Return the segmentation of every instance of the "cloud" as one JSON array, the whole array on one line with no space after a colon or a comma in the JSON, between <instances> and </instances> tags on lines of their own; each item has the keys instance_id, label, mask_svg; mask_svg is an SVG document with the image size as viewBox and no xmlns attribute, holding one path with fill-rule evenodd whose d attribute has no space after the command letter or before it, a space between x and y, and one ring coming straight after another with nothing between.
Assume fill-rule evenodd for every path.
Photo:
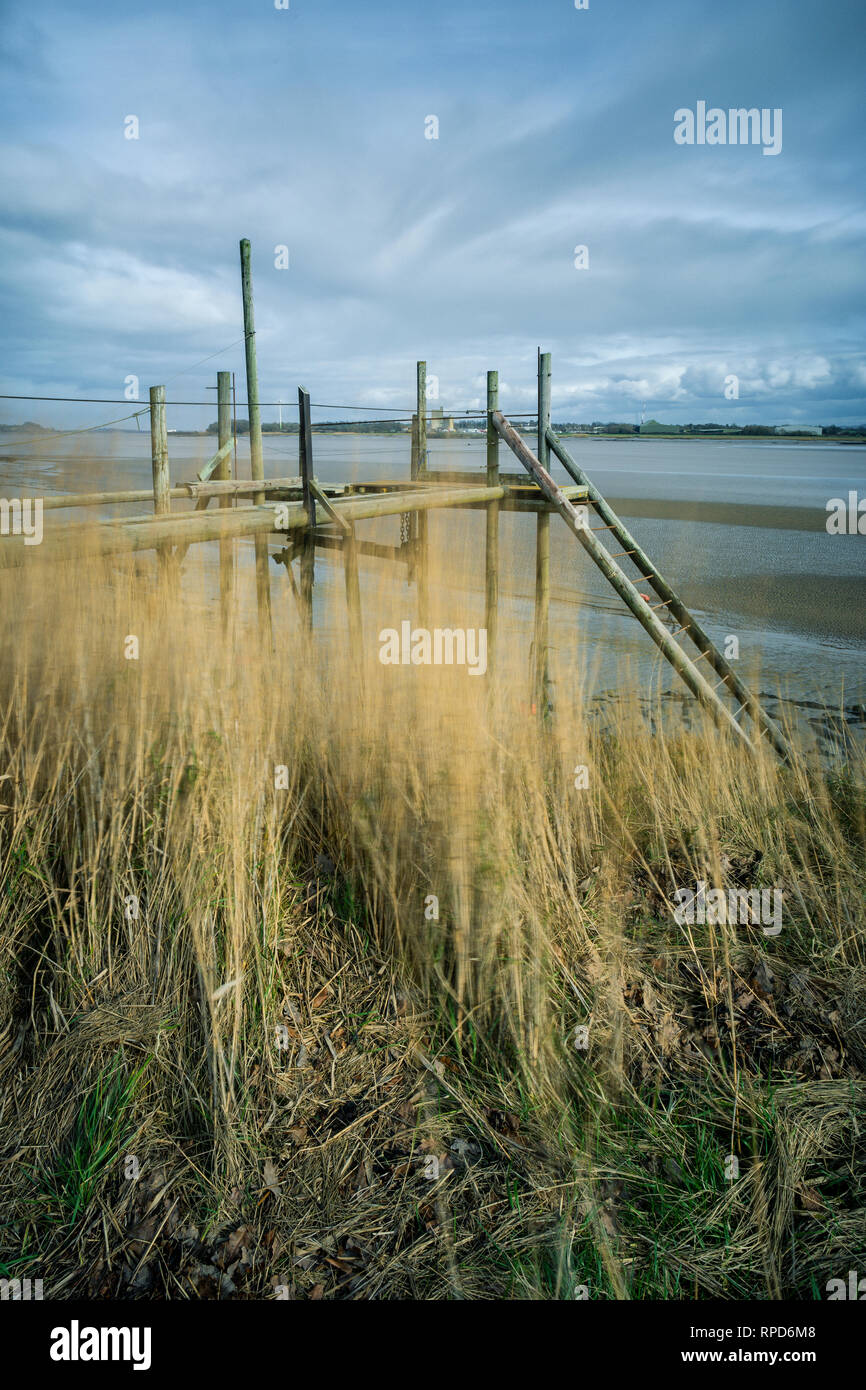
<instances>
[{"instance_id":1,"label":"cloud","mask_svg":"<svg viewBox=\"0 0 866 1390\"><path fill-rule=\"evenodd\" d=\"M252 238L262 392L274 400L303 379L321 400L410 403L416 357L426 356L452 406L481 404L486 367L500 369L504 403L532 409L536 344L554 352L554 408L591 410L595 419L666 407L670 418L790 419L799 411L859 422L866 414L862 357L864 214L857 16L841 1L772 0L757 9L746 1L673 0L663 8L633 0L584 12L501 0L493 26L459 0L440 0L433 11L380 0L250 10L225 0L180 7L156 0L146 16L95 0L85 15L49 1L35 17L15 16L4 37L4 205L0 215L0 302L11 347L5 388L64 380L82 394L106 394L119 369L166 375L235 340L241 332L237 239ZM771 161L750 147L682 148L673 142L673 111L698 100L784 108L784 152ZM218 367L243 369L236 349L188 381L199 396ZM727 403L722 386L728 372L740 376L740 400ZM140 140L124 140L123 119L132 112L141 118ZM440 120L440 140L424 139L424 120L432 111ZM274 246L290 245L291 268L275 269ZM577 244L589 246L589 270L573 265Z\"/></svg>"}]
</instances>

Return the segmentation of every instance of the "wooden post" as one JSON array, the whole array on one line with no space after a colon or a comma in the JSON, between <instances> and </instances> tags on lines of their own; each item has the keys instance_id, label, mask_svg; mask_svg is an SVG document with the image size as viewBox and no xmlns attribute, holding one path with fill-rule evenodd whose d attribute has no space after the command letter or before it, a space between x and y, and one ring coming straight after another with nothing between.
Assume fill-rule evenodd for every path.
<instances>
[{"instance_id":1,"label":"wooden post","mask_svg":"<svg viewBox=\"0 0 866 1390\"><path fill-rule=\"evenodd\" d=\"M361 665L363 634L359 580L358 557L358 546L354 526L349 534L343 538L343 552L346 598L349 622L349 632L351 653L357 664Z\"/></svg>"},{"instance_id":2,"label":"wooden post","mask_svg":"<svg viewBox=\"0 0 866 1390\"><path fill-rule=\"evenodd\" d=\"M496 644L498 629L499 565L499 502L491 502L486 509L486 549L485 553L486 587L485 624L487 631L488 672L492 676L494 668ZM487 371L487 485L493 487L499 486L499 460L498 455L499 437L492 420L493 412L498 409L498 371Z\"/></svg>"},{"instance_id":3,"label":"wooden post","mask_svg":"<svg viewBox=\"0 0 866 1390\"><path fill-rule=\"evenodd\" d=\"M251 267L251 247L248 239L241 239L240 252L243 306L251 471L251 478L258 481L264 477L258 382ZM255 537L257 601L261 634L272 643L272 633L267 535L262 534ZM254 494L254 505L261 505L264 501L264 492Z\"/></svg>"},{"instance_id":4,"label":"wooden post","mask_svg":"<svg viewBox=\"0 0 866 1390\"><path fill-rule=\"evenodd\" d=\"M417 569L418 534L418 516L414 512L409 515L407 528L408 532L408 544L403 545L403 521L401 517L401 546L404 550L406 561L406 581L409 586L415 581ZM418 418L417 413L413 413L411 423L410 479L415 482L419 477L418 425Z\"/></svg>"},{"instance_id":5,"label":"wooden post","mask_svg":"<svg viewBox=\"0 0 866 1390\"><path fill-rule=\"evenodd\" d=\"M550 512L537 515L535 615L535 697L538 713L544 716L549 711L552 701L549 662L550 547ZM551 399L551 354L538 352L538 418L537 422L539 459L543 467L547 468L548 447L546 433L550 425Z\"/></svg>"},{"instance_id":6,"label":"wooden post","mask_svg":"<svg viewBox=\"0 0 866 1390\"><path fill-rule=\"evenodd\" d=\"M228 451L232 438L231 397L231 374L225 370L217 374L218 426L218 446L227 450L226 455L214 472L214 481L228 481L231 477L231 468ZM234 577L234 548L232 540L226 539L219 543L220 594L221 614L223 626L227 626L231 608ZM219 498L219 509L231 508L232 503L231 495Z\"/></svg>"},{"instance_id":7,"label":"wooden post","mask_svg":"<svg viewBox=\"0 0 866 1390\"><path fill-rule=\"evenodd\" d=\"M299 470L301 475L303 504L308 519L301 559L301 594L307 631L312 631L312 607L315 559L316 502L310 483L313 476L313 466L309 393L302 387L298 387L299 409Z\"/></svg>"},{"instance_id":8,"label":"wooden post","mask_svg":"<svg viewBox=\"0 0 866 1390\"><path fill-rule=\"evenodd\" d=\"M170 487L165 398L165 386L150 387L150 410L154 511L157 516L169 513L171 509L170 496Z\"/></svg>"},{"instance_id":9,"label":"wooden post","mask_svg":"<svg viewBox=\"0 0 866 1390\"><path fill-rule=\"evenodd\" d=\"M158 516L169 514L171 510L169 461L168 456L165 393L165 385L150 387L150 413L154 514ZM172 549L171 545L161 545L156 549L161 577L167 577L170 567Z\"/></svg>"},{"instance_id":10,"label":"wooden post","mask_svg":"<svg viewBox=\"0 0 866 1390\"><path fill-rule=\"evenodd\" d=\"M426 412L427 407L426 396L426 362L420 360L417 364L417 405L418 427L418 477L423 478L427 472L427 435Z\"/></svg>"},{"instance_id":11,"label":"wooden post","mask_svg":"<svg viewBox=\"0 0 866 1390\"><path fill-rule=\"evenodd\" d=\"M416 412L412 415L411 430L411 446L410 469L410 477L412 481L416 481L419 476L418 421L418 416Z\"/></svg>"},{"instance_id":12,"label":"wooden post","mask_svg":"<svg viewBox=\"0 0 866 1390\"><path fill-rule=\"evenodd\" d=\"M426 623L428 608L428 519L425 513L418 512L416 519L417 553L415 572L417 583L419 620L422 625ZM417 398L417 478L422 481L427 475L426 374L426 361L418 361L416 369Z\"/></svg>"}]
</instances>

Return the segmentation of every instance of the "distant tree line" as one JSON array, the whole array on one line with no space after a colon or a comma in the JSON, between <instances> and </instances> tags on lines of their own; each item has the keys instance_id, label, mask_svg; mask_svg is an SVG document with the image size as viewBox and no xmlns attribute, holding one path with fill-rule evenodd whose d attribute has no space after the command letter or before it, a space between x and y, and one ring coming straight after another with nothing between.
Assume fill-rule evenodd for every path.
<instances>
[{"instance_id":1,"label":"distant tree line","mask_svg":"<svg viewBox=\"0 0 866 1390\"><path fill-rule=\"evenodd\" d=\"M313 426L316 433L348 431L354 432L387 433L405 433L409 429L406 422L380 421L314 421ZM281 425L277 422L262 422L262 434L279 434L296 435L300 432L297 422L285 422ZM247 419L239 418L235 421L236 434L241 435L249 433L249 423ZM218 422L213 422L207 426L207 434L218 434Z\"/></svg>"}]
</instances>

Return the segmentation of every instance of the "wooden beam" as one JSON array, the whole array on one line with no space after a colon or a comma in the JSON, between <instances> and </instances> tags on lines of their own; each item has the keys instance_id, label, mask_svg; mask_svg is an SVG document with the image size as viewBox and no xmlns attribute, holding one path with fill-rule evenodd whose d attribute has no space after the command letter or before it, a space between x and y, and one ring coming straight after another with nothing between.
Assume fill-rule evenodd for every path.
<instances>
[{"instance_id":1,"label":"wooden beam","mask_svg":"<svg viewBox=\"0 0 866 1390\"><path fill-rule=\"evenodd\" d=\"M220 470L223 462L227 461L232 449L232 440L230 436L227 441L221 445L217 451L202 467L197 474L197 479L201 482L206 482L215 474L217 478L228 477L228 473L223 474ZM217 377L228 376L228 373L219 373Z\"/></svg>"},{"instance_id":2,"label":"wooden beam","mask_svg":"<svg viewBox=\"0 0 866 1390\"><path fill-rule=\"evenodd\" d=\"M366 540L359 540L356 535L355 546L358 555L400 563L405 563L405 558L402 547ZM317 548L323 549L342 550L344 543L343 536L323 532L320 527L316 534L315 541Z\"/></svg>"},{"instance_id":3,"label":"wooden beam","mask_svg":"<svg viewBox=\"0 0 866 1390\"><path fill-rule=\"evenodd\" d=\"M352 528L340 515L331 504L327 496L313 478L308 478L309 488L313 495L321 504L327 515L348 535L352 535Z\"/></svg>"},{"instance_id":4,"label":"wooden beam","mask_svg":"<svg viewBox=\"0 0 866 1390\"><path fill-rule=\"evenodd\" d=\"M18 537L0 538L0 569L78 558L84 555L107 555L153 549L165 542L190 541L194 543L218 540L225 537L240 538L277 531L275 503L217 512L173 514L167 517L117 521L112 524L69 523L45 529L42 546L23 548ZM336 500L335 505L349 523L411 511L479 506L504 497L504 488L422 489L352 496ZM309 522L302 502L283 504L287 512L279 531L303 530Z\"/></svg>"},{"instance_id":5,"label":"wooden beam","mask_svg":"<svg viewBox=\"0 0 866 1390\"><path fill-rule=\"evenodd\" d=\"M44 510L60 510L97 507L153 501L153 487L144 489L130 489L101 492L66 494L45 497L43 503ZM168 489L169 499L197 498L201 496L234 497L250 496L261 487L261 483L237 479L217 480L212 478L202 484L197 480L176 484ZM276 493L301 493L300 481L296 475L263 480L266 497ZM349 485L326 485L322 488L330 497L344 495ZM476 472L449 480L453 482L464 481L475 484L481 475ZM404 482L395 486L406 487Z\"/></svg>"}]
</instances>

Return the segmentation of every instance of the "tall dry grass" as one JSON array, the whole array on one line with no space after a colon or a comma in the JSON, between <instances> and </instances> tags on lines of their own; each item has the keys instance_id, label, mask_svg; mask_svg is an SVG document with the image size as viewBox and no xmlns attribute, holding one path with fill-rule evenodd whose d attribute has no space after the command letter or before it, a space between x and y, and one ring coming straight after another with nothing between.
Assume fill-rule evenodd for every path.
<instances>
[{"instance_id":1,"label":"tall dry grass","mask_svg":"<svg viewBox=\"0 0 866 1390\"><path fill-rule=\"evenodd\" d=\"M470 1142L520 1176L524 1197L486 1231L477 1287L448 1241L431 1244L428 1221L352 1284L353 1296L559 1297L588 1280L612 1295L738 1293L754 1278L769 1297L798 1286L787 1256L798 1217L796 1194L827 1144L848 1142L846 1094L863 1098L863 753L835 769L802 751L786 770L765 747L751 754L697 717L687 732L663 701L624 696L600 723L585 679L560 673L553 717L530 716L526 651L506 626L493 682L459 668L380 665L378 631L414 614L415 594L382 567L364 567L364 644L349 644L339 583L328 589L312 644L304 636L281 570L274 582L276 645L262 645L250 608L240 601L225 632L193 554L180 589L158 584L149 560L23 569L4 578L0 691L0 1009L2 1013L4 1260L8 1271L48 1261L55 1292L103 1292L122 1268L127 1292L153 1291L139 1273L181 1216L202 1231L270 1203L283 1252L246 1287L258 1297L304 1235L347 1221L365 1193L383 1242L392 1217L389 1177L372 1166L349 1202L342 1191L354 1121L338 1109L343 1092L378 1104L389 1066L432 1087L405 1132L442 1142L443 1114L460 1112ZM783 889L786 925L777 940L744 926L677 927L671 912L675 886L743 883ZM767 1140L768 1084L796 1082L799 1032L836 1036L835 1062L803 1053L801 1078L831 1089L806 1127L779 1101ZM812 999L785 1016L771 985L763 1000L779 1021L781 1044L768 1052L738 998L763 960L780 981L792 973ZM180 1201L162 1227L132 1236L146 1218L121 1170L126 1155L143 1155ZM432 580L432 625L478 626L478 601L453 588L454 556ZM709 1185L703 1238L689 1242L665 1162ZM703 1172L727 1152L757 1155L740 1188ZM292 1141L312 1086L324 1112L347 1120ZM800 1268L834 1269L840 1250L830 1237ZM202 1287L173 1272L158 1290L193 1297ZM312 1022L326 988L336 1011L326 1035ZM261 1184L267 1154L283 1157L282 1178ZM856 1223L864 1213L859 1197L833 1214ZM674 1211L676 1236L667 1248L660 1232ZM703 1096L682 1130L676 1115ZM733 1254L720 1274L719 1240Z\"/></svg>"}]
</instances>

